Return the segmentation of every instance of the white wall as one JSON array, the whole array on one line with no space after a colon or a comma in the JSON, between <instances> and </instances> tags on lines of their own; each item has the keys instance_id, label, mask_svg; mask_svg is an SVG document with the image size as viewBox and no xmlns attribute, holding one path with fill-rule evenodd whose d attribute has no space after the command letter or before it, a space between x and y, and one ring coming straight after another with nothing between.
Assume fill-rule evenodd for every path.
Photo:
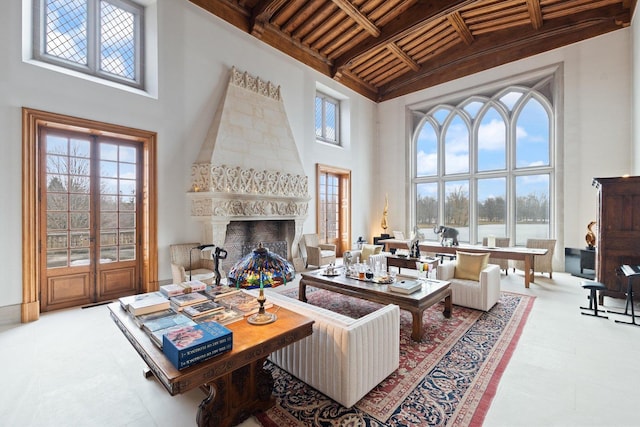
<instances>
[{"instance_id":1,"label":"white wall","mask_svg":"<svg viewBox=\"0 0 640 427\"><path fill-rule=\"evenodd\" d=\"M609 34L509 64L379 104L378 108L379 140L384 157L379 159L378 168L381 172L377 183L381 191L389 194L389 228L409 231L407 221L409 204L406 197L409 184L404 175L408 139L405 110L408 105L453 93L554 64L563 64L564 107L560 114L560 159L565 158L557 167L564 185L560 187L556 199L558 210L556 237L558 241L556 262L558 268L562 268L563 247L585 247L586 225L596 218L596 191L591 184L594 177L618 176L632 172L632 120L631 29L624 29Z\"/></svg>"},{"instance_id":2,"label":"white wall","mask_svg":"<svg viewBox=\"0 0 640 427\"><path fill-rule=\"evenodd\" d=\"M406 105L555 63L564 63L564 209L558 231L564 246L583 246L587 223L595 217L595 191L590 184L594 176L613 176L632 172L631 95L631 33L637 40L637 28L623 30L377 105L289 58L184 0L158 1L157 8L159 50L158 98L148 97L59 73L23 62L21 51L21 6L19 1L7 2L0 17L0 110L1 145L0 178L5 184L0 191L0 220L3 226L0 242L0 259L4 260L0 297L0 319L7 314L19 316L17 308L22 299L21 244L21 107L28 107L158 132L159 248L160 280L170 279L168 247L171 243L200 238L199 224L189 218L186 195L191 165L198 153L221 97L231 66L281 85L286 110L310 183L311 196L315 187L315 164L319 163L351 169L353 196L352 237L378 235L385 194L389 197L389 231L399 229L407 231L406 216ZM312 102L317 80L347 96L351 121L346 149L315 144ZM304 232L315 232L315 206L312 202Z\"/></svg>"},{"instance_id":3,"label":"white wall","mask_svg":"<svg viewBox=\"0 0 640 427\"><path fill-rule=\"evenodd\" d=\"M375 136L375 104L236 29L185 0L159 1L152 10L157 10L159 57L158 98L132 93L23 62L21 58L21 6L19 1L7 2L0 17L0 58L4 58L0 73L0 128L2 132L2 154L0 158L0 178L5 184L0 191L0 222L4 225L0 243L0 257L3 261L3 277L0 294L0 307L13 316L22 298L21 245L21 108L26 107L158 132L158 202L159 280L170 279L168 244L199 239L201 235L200 224L190 219L186 195L189 184L191 163L195 160L227 83L230 68L234 66L253 75L280 85L293 135L304 163L305 172L310 178L310 194L315 195L315 162L352 169L355 192L353 236L364 234L368 215L368 200L371 192L372 160L375 153L371 149ZM341 149L315 144L313 115L316 79L339 91L348 98L351 120L349 149ZM311 204L304 232L315 232L315 205Z\"/></svg>"},{"instance_id":4,"label":"white wall","mask_svg":"<svg viewBox=\"0 0 640 427\"><path fill-rule=\"evenodd\" d=\"M640 47L640 25L638 25L634 15L632 19L631 33L632 31L630 53L632 64L632 120L631 118L633 140L632 157L634 166L632 175L640 175L640 55L636 55Z\"/></svg>"}]
</instances>

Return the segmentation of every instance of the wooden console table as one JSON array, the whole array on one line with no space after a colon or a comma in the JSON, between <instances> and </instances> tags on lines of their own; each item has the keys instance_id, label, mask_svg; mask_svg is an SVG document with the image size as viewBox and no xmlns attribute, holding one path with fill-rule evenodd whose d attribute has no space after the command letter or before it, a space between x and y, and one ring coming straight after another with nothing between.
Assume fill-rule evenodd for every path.
<instances>
[{"instance_id":1,"label":"wooden console table","mask_svg":"<svg viewBox=\"0 0 640 427\"><path fill-rule=\"evenodd\" d=\"M427 242L420 242L420 250L426 252L450 253L454 254L458 251L477 253L490 253L492 258L518 260L524 261L525 266L524 275L524 280L525 288L529 288L530 282L534 281L534 266L535 256L540 256L545 255L549 250L543 249L520 247L500 247L490 248L485 246L461 244L458 246L447 247L435 242L431 243Z\"/></svg>"},{"instance_id":2,"label":"wooden console table","mask_svg":"<svg viewBox=\"0 0 640 427\"><path fill-rule=\"evenodd\" d=\"M543 249L520 247L500 247L490 248L485 246L464 244L449 247L443 246L438 242L422 241L419 246L421 252L438 253L447 253L454 254L458 251L478 253L490 253L492 258L519 260L524 261L525 265L525 271L524 278L525 288L529 288L530 283L534 280L534 269L535 256L541 256L547 253L547 249ZM408 240L387 239L382 241L386 246L386 250L393 248L400 248L404 249L408 248Z\"/></svg>"},{"instance_id":3,"label":"wooden console table","mask_svg":"<svg viewBox=\"0 0 640 427\"><path fill-rule=\"evenodd\" d=\"M263 364L270 353L312 334L313 320L281 307L277 309L278 319L272 324L261 326L253 326L242 320L226 325L233 333L233 349L229 352L182 370L177 370L145 333L142 329L137 326L130 315L117 302L109 305L110 315L116 324L149 367L151 371L172 396L198 387L202 389L207 395L199 406L196 419L198 426L208 426L225 427L238 424L255 412L266 410L275 404L272 391L274 381L269 372L264 369Z\"/></svg>"}]
</instances>

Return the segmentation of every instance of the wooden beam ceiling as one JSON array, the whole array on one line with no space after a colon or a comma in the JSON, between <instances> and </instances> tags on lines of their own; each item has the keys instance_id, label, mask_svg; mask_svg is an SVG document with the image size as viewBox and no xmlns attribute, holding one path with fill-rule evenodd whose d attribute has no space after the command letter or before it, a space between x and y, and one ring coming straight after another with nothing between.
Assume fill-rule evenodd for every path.
<instances>
[{"instance_id":1,"label":"wooden beam ceiling","mask_svg":"<svg viewBox=\"0 0 640 427\"><path fill-rule=\"evenodd\" d=\"M386 100L520 59L623 28L630 24L637 0L454 0L445 2L426 0L188 0L196 5L273 47L377 102Z\"/></svg>"}]
</instances>

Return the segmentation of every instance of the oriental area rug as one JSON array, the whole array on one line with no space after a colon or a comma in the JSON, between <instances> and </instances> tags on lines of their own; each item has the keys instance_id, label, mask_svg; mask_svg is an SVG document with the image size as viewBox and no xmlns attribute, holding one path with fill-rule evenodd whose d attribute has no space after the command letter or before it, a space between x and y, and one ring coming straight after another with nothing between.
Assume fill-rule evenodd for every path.
<instances>
[{"instance_id":1,"label":"oriental area rug","mask_svg":"<svg viewBox=\"0 0 640 427\"><path fill-rule=\"evenodd\" d=\"M425 311L423 319L425 332L420 343L411 340L411 314L401 309L400 367L351 408L346 408L269 362L265 366L271 371L275 381L274 392L277 403L273 408L256 416L264 427L311 426L481 426L496 391L499 380L514 350L534 301L534 297L502 291L500 300L489 312L485 312L454 306L451 319L444 319L442 302ZM308 302L354 318L363 316L379 308L379 304L322 290L307 288ZM297 297L297 290L285 291L288 296Z\"/></svg>"}]
</instances>

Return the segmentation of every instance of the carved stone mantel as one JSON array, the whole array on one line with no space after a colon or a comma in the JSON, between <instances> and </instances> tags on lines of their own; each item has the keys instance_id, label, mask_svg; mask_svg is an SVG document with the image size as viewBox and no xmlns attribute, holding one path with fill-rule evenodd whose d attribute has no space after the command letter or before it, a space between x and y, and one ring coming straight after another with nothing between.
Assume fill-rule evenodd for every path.
<instances>
[{"instance_id":1,"label":"carved stone mantel","mask_svg":"<svg viewBox=\"0 0 640 427\"><path fill-rule=\"evenodd\" d=\"M192 178L191 191L187 193L191 207L191 218L203 222L204 241L223 247L225 242L227 225L232 221L281 220L295 220L295 236L292 243L292 258L296 258L298 245L302 232L304 222L308 215L308 205L309 199L307 177L282 173L278 171L267 171L245 170L239 167L218 166L209 164L193 164L192 169Z\"/></svg>"}]
</instances>

